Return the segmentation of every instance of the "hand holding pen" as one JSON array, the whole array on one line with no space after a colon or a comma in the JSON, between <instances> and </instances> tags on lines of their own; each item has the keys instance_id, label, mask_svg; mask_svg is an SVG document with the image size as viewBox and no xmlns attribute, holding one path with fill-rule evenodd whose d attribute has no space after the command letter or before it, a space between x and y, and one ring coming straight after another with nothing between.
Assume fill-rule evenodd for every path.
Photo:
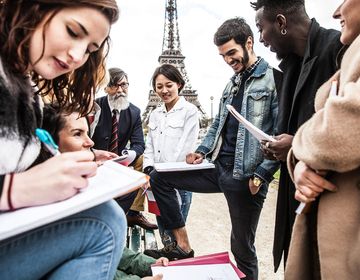
<instances>
[{"instance_id":1,"label":"hand holding pen","mask_svg":"<svg viewBox=\"0 0 360 280\"><path fill-rule=\"evenodd\" d=\"M58 146L53 139L49 132L43 129L37 128L35 131L36 135L43 144L44 146L53 156L60 155L59 148Z\"/></svg>"},{"instance_id":2,"label":"hand holding pen","mask_svg":"<svg viewBox=\"0 0 360 280\"><path fill-rule=\"evenodd\" d=\"M45 148L49 145L52 154L57 155L25 171L14 174L11 196L13 207L16 209L26 207L52 203L64 200L73 196L78 193L80 189L88 187L88 178L96 174L97 166L93 159L93 153L85 151L62 153L58 152L57 146L54 142L47 138L43 138Z\"/></svg>"}]
</instances>

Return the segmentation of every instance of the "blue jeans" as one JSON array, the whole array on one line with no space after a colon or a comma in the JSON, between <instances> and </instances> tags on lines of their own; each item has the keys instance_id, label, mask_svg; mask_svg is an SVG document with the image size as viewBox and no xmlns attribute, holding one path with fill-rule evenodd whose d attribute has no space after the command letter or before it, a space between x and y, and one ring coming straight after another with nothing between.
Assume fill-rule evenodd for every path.
<instances>
[{"instance_id":1,"label":"blue jeans","mask_svg":"<svg viewBox=\"0 0 360 280\"><path fill-rule=\"evenodd\" d=\"M42 278L51 279L105 279L112 280L120 260L125 243L126 227L126 221L124 213L114 200L100 205L74 215L22 234L0 241L0 279L5 280L38 279Z\"/></svg>"},{"instance_id":2,"label":"blue jeans","mask_svg":"<svg viewBox=\"0 0 360 280\"><path fill-rule=\"evenodd\" d=\"M187 191L183 190L177 190L178 194L181 200L180 206L180 210L184 221L186 222L192 200L192 192ZM160 235L163 244L166 245L170 243L175 240L176 240L171 230L168 230L164 229L163 223L161 217L162 216L158 216L156 217Z\"/></svg>"},{"instance_id":3,"label":"blue jeans","mask_svg":"<svg viewBox=\"0 0 360 280\"><path fill-rule=\"evenodd\" d=\"M258 263L254 244L256 231L261 211L268 189L267 185L262 186L256 195L252 195L249 190L249 178L238 180L233 178L234 161L233 158L221 158L215 161L215 168L201 170L181 172L166 172L160 173L153 171L150 175L150 182L153 192L161 213L161 217L165 228L169 230L173 229L177 229L185 226L185 222L182 216L176 195L175 188L200 193L216 193L223 192L227 202L232 227L231 234L231 250L235 258L238 267L247 275L246 280L254 280L258 279ZM211 232L211 225L209 225L209 231Z\"/></svg>"}]
</instances>

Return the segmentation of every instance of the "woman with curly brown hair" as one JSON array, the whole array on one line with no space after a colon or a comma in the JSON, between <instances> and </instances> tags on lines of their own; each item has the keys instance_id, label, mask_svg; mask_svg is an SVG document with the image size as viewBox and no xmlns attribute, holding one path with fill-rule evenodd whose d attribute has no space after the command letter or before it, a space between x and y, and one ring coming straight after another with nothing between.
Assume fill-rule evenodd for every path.
<instances>
[{"instance_id":1,"label":"woman with curly brown hair","mask_svg":"<svg viewBox=\"0 0 360 280\"><path fill-rule=\"evenodd\" d=\"M96 88L103 77L104 65L109 37L110 27L118 18L119 11L115 0L17 0L1 0L0 5L0 163L0 211L12 211L19 208L52 203L72 197L88 184L88 178L95 174L97 167L91 152L85 151L64 153L33 167L29 168L40 152L40 144L35 135L35 129L41 126L42 118L42 109L40 95L50 95L62 106L67 106L85 116L91 106ZM112 279L124 245L126 224L123 212L112 201L39 228L0 241L0 267L2 279Z\"/></svg>"}]
</instances>

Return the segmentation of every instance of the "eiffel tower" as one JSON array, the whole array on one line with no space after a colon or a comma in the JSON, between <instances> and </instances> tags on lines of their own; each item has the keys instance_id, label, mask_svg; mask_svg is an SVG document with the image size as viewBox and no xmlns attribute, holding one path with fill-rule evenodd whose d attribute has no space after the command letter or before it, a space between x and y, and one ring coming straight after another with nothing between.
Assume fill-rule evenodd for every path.
<instances>
[{"instance_id":1,"label":"eiffel tower","mask_svg":"<svg viewBox=\"0 0 360 280\"><path fill-rule=\"evenodd\" d=\"M187 101L195 105L199 109L201 117L200 122L200 127L205 129L208 125L210 120L206 113L203 109L198 99L198 95L195 90L193 90L185 68L184 60L185 56L181 52L179 30L178 26L177 7L176 0L166 0L165 13L164 36L163 35L162 53L158 59L160 65L165 64L173 64L181 72L185 82L185 86L179 95L184 96ZM143 128L147 127L150 114L156 107L160 106L162 101L155 92L151 89L149 93L149 100L142 117Z\"/></svg>"}]
</instances>

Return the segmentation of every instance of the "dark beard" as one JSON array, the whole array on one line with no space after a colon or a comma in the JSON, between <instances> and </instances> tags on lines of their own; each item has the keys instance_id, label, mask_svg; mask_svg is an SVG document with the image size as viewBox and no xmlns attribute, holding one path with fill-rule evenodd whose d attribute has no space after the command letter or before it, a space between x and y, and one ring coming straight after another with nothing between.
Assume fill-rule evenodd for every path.
<instances>
[{"instance_id":1,"label":"dark beard","mask_svg":"<svg viewBox=\"0 0 360 280\"><path fill-rule=\"evenodd\" d=\"M244 55L241 61L241 62L244 66L245 68L246 66L249 62L249 54L246 48L244 46Z\"/></svg>"}]
</instances>

